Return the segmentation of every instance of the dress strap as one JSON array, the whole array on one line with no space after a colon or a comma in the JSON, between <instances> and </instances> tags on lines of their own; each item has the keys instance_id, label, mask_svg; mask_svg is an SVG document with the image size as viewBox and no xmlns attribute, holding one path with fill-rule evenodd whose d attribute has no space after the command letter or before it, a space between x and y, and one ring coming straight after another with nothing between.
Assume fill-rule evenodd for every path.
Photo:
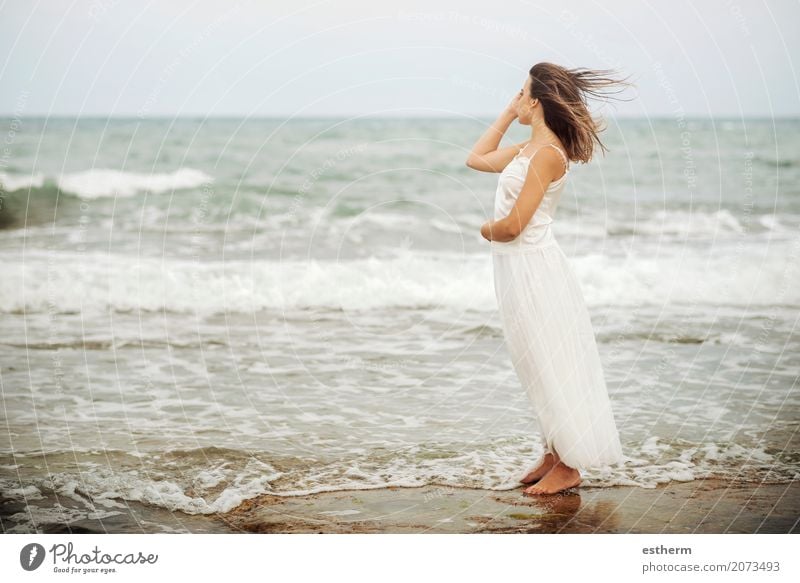
<instances>
[{"instance_id":1,"label":"dress strap","mask_svg":"<svg viewBox=\"0 0 800 583\"><path fill-rule=\"evenodd\" d=\"M565 168L568 169L568 159L567 157L561 149L553 144L547 144L547 146L551 146L558 151L561 156L564 160Z\"/></svg>"},{"instance_id":2,"label":"dress strap","mask_svg":"<svg viewBox=\"0 0 800 583\"><path fill-rule=\"evenodd\" d=\"M522 156L529 160L532 160L536 153L540 150L545 147L550 146L557 150L561 156L564 162L566 171L569 169L569 161L565 153L559 147L552 144L546 144L538 148L533 153L530 157L524 155L522 152L524 149L524 145L518 152L517 156Z\"/></svg>"}]
</instances>

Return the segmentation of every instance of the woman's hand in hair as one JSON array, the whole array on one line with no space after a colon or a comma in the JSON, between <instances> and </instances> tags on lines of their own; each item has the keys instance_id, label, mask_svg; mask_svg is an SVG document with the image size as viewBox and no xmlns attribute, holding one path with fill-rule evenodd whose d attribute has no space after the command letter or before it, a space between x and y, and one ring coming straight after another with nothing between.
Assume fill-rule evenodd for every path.
<instances>
[{"instance_id":1,"label":"woman's hand in hair","mask_svg":"<svg viewBox=\"0 0 800 583\"><path fill-rule=\"evenodd\" d=\"M503 113L508 116L514 119L518 117L518 110L517 108L523 94L523 90L520 90L511 100L505 109Z\"/></svg>"}]
</instances>

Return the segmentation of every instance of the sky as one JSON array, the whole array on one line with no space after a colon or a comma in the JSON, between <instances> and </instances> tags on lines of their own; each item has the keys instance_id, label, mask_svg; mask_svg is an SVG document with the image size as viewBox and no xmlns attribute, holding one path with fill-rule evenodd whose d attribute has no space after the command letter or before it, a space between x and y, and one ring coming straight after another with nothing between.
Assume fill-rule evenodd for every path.
<instances>
[{"instance_id":1,"label":"sky","mask_svg":"<svg viewBox=\"0 0 800 583\"><path fill-rule=\"evenodd\" d=\"M800 116L800 36L792 33L800 18L798 0L623 1L437 0L391 2L295 0L236 1L11 0L0 3L0 116L239 116L243 117L406 116L465 117L498 115L523 84L531 65L544 60L568 67L614 69L637 85L625 94L631 101L592 106L606 114L624 117L659 116Z\"/></svg>"}]
</instances>

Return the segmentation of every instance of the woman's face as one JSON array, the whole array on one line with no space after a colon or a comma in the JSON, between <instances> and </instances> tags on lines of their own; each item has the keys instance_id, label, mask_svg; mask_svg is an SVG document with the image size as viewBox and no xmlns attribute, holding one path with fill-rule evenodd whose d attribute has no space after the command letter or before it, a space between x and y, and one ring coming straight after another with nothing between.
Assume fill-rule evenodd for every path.
<instances>
[{"instance_id":1,"label":"woman's face","mask_svg":"<svg viewBox=\"0 0 800 583\"><path fill-rule=\"evenodd\" d=\"M533 114L533 111L535 106L531 104L531 94L530 96L531 79L529 75L525 81L522 91L522 96L517 105L518 120L520 124L526 125L530 125ZM536 102L538 106L538 99Z\"/></svg>"}]
</instances>

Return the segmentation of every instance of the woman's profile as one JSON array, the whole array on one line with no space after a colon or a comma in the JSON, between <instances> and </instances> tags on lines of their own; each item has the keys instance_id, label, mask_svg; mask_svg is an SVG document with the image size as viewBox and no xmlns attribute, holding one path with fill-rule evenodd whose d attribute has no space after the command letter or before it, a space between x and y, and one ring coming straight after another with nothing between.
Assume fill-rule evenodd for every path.
<instances>
[{"instance_id":1,"label":"woman's profile","mask_svg":"<svg viewBox=\"0 0 800 583\"><path fill-rule=\"evenodd\" d=\"M540 460L520 477L520 482L530 485L523 492L528 495L552 494L581 484L580 469L621 463L623 455L590 318L579 283L551 229L561 194L568 180L570 161L589 162L597 145L606 150L598 135L601 128L588 111L587 96L601 97L604 89L629 85L606 75L611 72L585 69L569 69L550 63L538 63L530 69L523 88L474 145L466 164L476 170L500 173L495 198L494 219L481 226L481 235L490 242L496 295L506 344L517 376L532 402L540 432L543 454ZM530 140L500 149L499 142L514 120L531 127Z\"/></svg>"}]
</instances>

